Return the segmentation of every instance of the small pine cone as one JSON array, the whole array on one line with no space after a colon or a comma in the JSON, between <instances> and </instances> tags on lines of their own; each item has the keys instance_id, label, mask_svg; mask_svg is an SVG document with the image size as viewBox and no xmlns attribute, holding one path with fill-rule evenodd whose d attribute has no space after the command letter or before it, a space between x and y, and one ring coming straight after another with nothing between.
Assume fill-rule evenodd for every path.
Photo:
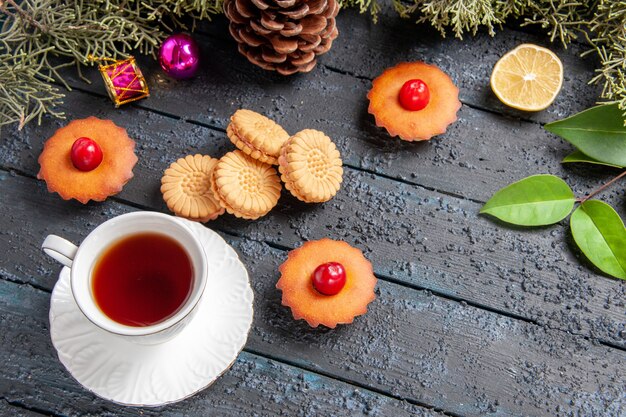
<instances>
[{"instance_id":1,"label":"small pine cone","mask_svg":"<svg viewBox=\"0 0 626 417\"><path fill-rule=\"evenodd\" d=\"M238 44L239 52L247 57L249 61L267 70L275 70L284 75L311 71L316 63L316 57L328 51L332 47L332 42L338 35L335 19L339 10L338 0L224 0L224 11L230 22L229 31Z\"/></svg>"}]
</instances>

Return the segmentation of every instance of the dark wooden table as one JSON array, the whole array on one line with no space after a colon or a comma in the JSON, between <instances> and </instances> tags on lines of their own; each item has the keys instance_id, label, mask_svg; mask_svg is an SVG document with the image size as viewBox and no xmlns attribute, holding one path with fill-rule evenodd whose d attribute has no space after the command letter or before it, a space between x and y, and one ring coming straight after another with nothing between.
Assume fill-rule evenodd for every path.
<instances>
[{"instance_id":1,"label":"dark wooden table","mask_svg":"<svg viewBox=\"0 0 626 417\"><path fill-rule=\"evenodd\" d=\"M68 72L71 87L64 109L69 119L98 115L126 128L137 143L139 159L134 178L120 194L102 203L83 205L49 194L36 176L43 141L65 122L46 118L40 127L32 123L22 130L3 128L0 145L0 312L0 415L205 416L289 415L464 416L626 416L626 283L599 275L574 248L566 223L539 229L512 229L477 214L482 204L500 187L534 173L554 173L564 178L582 196L615 174L614 170L560 165L571 146L542 130L542 124L593 106L599 88L586 85L596 63L579 57L585 46L573 44L568 50L552 45L566 67L562 93L548 110L534 114L518 112L501 105L488 88L490 69L503 53L525 41L549 46L545 37L510 27L492 38L483 33L465 40L443 39L431 29L388 15L376 25L354 11L343 11L338 20L341 36L312 73L286 78L254 67L238 54L221 16L197 34L205 59L200 75L187 83L168 80L150 58L141 61L152 92L149 99L115 110L105 93L97 71L88 71L90 86ZM233 148L224 133L230 114L242 106L269 115L291 132L306 128L321 129L336 141L344 159L344 185L334 200L322 205L303 205L284 191L277 208L259 221L242 221L228 215L208 224L237 249L250 274L255 297L255 317L247 345L233 367L210 388L183 402L157 409L124 408L99 399L82 388L61 365L50 342L48 316L50 294L61 267L39 250L44 236L54 232L79 243L96 225L114 216L136 210L167 211L159 191L161 173L175 159L193 152L218 156ZM377 298L366 315L334 330L310 328L293 320L275 288L278 267L288 251L305 241L325 237L349 241L366 252L379 278ZM372 79L388 67L407 60L423 60L440 66L458 84L463 105L458 120L445 135L424 143L408 143L393 139L374 126L365 97ZM623 187L619 185L599 196L625 214Z\"/></svg>"}]
</instances>

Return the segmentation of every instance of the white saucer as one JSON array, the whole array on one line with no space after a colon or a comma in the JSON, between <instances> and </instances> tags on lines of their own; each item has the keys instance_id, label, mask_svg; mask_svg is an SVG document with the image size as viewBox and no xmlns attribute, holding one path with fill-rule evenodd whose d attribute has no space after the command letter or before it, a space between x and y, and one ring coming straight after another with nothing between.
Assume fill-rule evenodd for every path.
<instances>
[{"instance_id":1,"label":"white saucer","mask_svg":"<svg viewBox=\"0 0 626 417\"><path fill-rule=\"evenodd\" d=\"M96 327L81 313L71 294L69 269L64 267L51 296L50 321L51 338L60 360L74 378L87 389L102 398L125 405L140 406L158 406L182 400L207 387L231 366L244 346L252 322L253 310L253 293L250 287L247 271L235 252L218 234L200 224L184 220L199 237L207 253L209 265L213 267L197 312L193 318L179 334L165 343L154 345L142 345L130 342Z\"/></svg>"}]
</instances>

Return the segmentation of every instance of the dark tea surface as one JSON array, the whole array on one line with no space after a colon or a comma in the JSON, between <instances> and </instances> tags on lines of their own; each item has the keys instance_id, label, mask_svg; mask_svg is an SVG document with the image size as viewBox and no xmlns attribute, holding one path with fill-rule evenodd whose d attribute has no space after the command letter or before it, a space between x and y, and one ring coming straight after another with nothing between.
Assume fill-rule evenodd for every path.
<instances>
[{"instance_id":1,"label":"dark tea surface","mask_svg":"<svg viewBox=\"0 0 626 417\"><path fill-rule=\"evenodd\" d=\"M95 265L92 284L92 289L96 303L106 316L119 323L131 326L149 326L160 322L172 316L185 303L191 292L193 284L193 268L191 260L184 248L176 241L164 235L155 233L139 233L125 238L115 243L105 251Z\"/></svg>"}]
</instances>

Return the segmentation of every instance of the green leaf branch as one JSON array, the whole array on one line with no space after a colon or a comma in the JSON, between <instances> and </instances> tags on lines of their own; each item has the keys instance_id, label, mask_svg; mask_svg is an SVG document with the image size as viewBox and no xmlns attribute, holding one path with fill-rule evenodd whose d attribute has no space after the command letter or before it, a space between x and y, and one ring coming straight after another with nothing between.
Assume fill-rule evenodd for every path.
<instances>
[{"instance_id":1,"label":"green leaf branch","mask_svg":"<svg viewBox=\"0 0 626 417\"><path fill-rule=\"evenodd\" d=\"M570 214L576 201L574 194L568 185L560 178L550 175L536 175L525 178L506 187L497 192L483 207L480 212L494 216L505 222L523 226L540 226L553 224L562 220Z\"/></svg>"},{"instance_id":2,"label":"green leaf branch","mask_svg":"<svg viewBox=\"0 0 626 417\"><path fill-rule=\"evenodd\" d=\"M570 219L570 226L573 237L577 245L589 260L601 270L607 274L622 279L626 279L626 230L620 217L610 205L597 200L590 200L584 202L575 210Z\"/></svg>"},{"instance_id":3,"label":"green leaf branch","mask_svg":"<svg viewBox=\"0 0 626 417\"><path fill-rule=\"evenodd\" d=\"M568 118L545 125L545 129L563 138L574 146L585 155L599 162L622 167L626 166L626 130L622 118L622 113L617 104L593 107Z\"/></svg>"},{"instance_id":4,"label":"green leaf branch","mask_svg":"<svg viewBox=\"0 0 626 417\"><path fill-rule=\"evenodd\" d=\"M615 168L622 168L622 166L600 161L585 154L579 150L575 150L575 151L565 157L561 162L564 163L585 163L599 165L607 166Z\"/></svg>"},{"instance_id":5,"label":"green leaf branch","mask_svg":"<svg viewBox=\"0 0 626 417\"><path fill-rule=\"evenodd\" d=\"M570 227L574 241L590 262L603 272L611 276L626 280L626 230L620 216L610 205L592 198L626 176L626 170L584 197L576 198L570 187L561 179L555 176L546 174L530 176L507 186L498 191L485 203L480 212L497 218L504 222L521 226L543 226L558 223L570 215ZM576 151L566 157L562 162L597 164L620 168L626 167L626 129L622 122L622 116L616 104L594 107L571 117L546 125L545 129L560 136L577 147ZM578 207L571 213L577 203Z\"/></svg>"}]
</instances>

